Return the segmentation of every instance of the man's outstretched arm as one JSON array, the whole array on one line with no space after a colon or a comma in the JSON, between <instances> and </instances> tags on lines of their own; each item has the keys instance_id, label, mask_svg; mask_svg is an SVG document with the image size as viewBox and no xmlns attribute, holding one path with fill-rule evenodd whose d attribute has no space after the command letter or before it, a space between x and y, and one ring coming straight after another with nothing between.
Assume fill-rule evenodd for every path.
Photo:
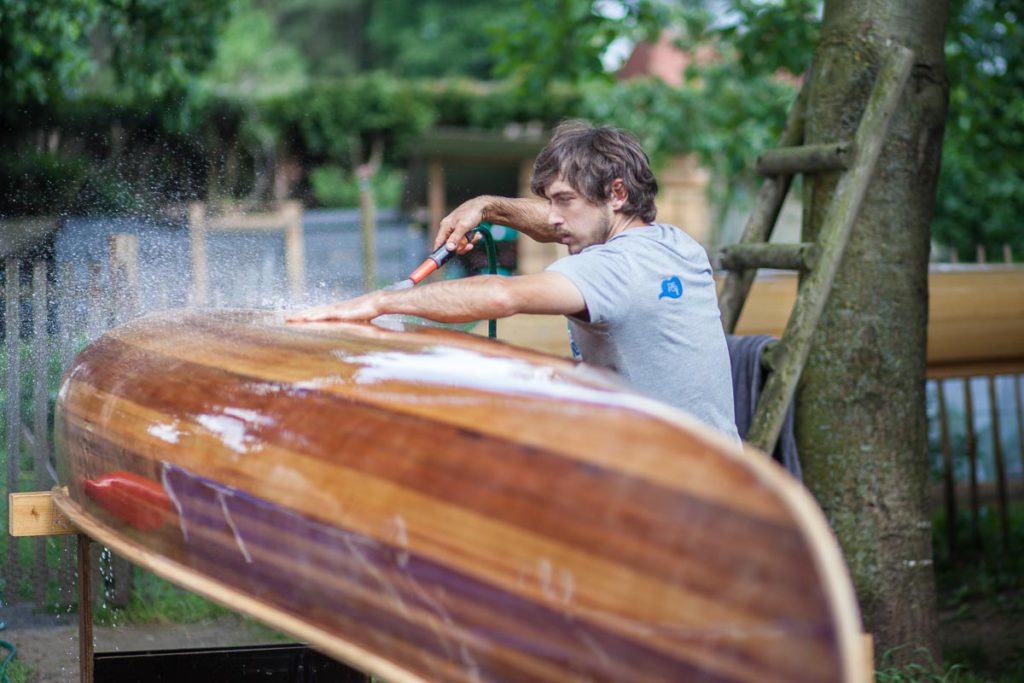
<instances>
[{"instance_id":1,"label":"man's outstretched arm","mask_svg":"<svg viewBox=\"0 0 1024 683\"><path fill-rule=\"evenodd\" d=\"M364 321L386 314L412 315L440 322L467 322L505 317L519 313L574 315L585 311L585 303L581 292L562 274L545 272L536 274L508 277L485 275L424 285L416 288L401 290L380 290L346 301L301 311L289 317L289 322Z\"/></svg>"},{"instance_id":2,"label":"man's outstretched arm","mask_svg":"<svg viewBox=\"0 0 1024 683\"><path fill-rule=\"evenodd\" d=\"M473 247L462 241L466 233L484 221L510 227L539 242L555 242L558 238L548 222L548 205L545 200L534 198L510 198L488 195L484 195L468 200L455 209L441 221L434 243L434 250L447 243L449 251L458 250L461 254Z\"/></svg>"}]
</instances>

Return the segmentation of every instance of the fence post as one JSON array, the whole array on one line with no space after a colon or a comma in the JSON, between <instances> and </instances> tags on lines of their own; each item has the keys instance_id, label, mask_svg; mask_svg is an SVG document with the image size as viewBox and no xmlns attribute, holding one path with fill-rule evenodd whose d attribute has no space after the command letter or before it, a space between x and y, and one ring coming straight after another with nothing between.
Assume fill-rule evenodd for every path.
<instances>
[{"instance_id":1,"label":"fence post","mask_svg":"<svg viewBox=\"0 0 1024 683\"><path fill-rule=\"evenodd\" d=\"M1024 404L1024 394L1022 394L1021 375L1016 373L1013 378L1014 384L1017 430L1019 454L1022 472L1024 472Z\"/></svg>"},{"instance_id":2,"label":"fence post","mask_svg":"<svg viewBox=\"0 0 1024 683\"><path fill-rule=\"evenodd\" d=\"M967 451L969 466L970 501L973 539L976 546L980 546L981 542L980 529L980 521L977 468L977 444L974 423L973 401L970 377L965 377L964 382L964 392Z\"/></svg>"},{"instance_id":3,"label":"fence post","mask_svg":"<svg viewBox=\"0 0 1024 683\"><path fill-rule=\"evenodd\" d=\"M40 257L33 265L32 290L32 332L31 353L33 364L33 392L32 397L35 485L37 490L47 490L54 484L49 480L47 464L49 456L48 429L48 369L49 353L47 333L47 263ZM31 575L36 605L42 607L46 605L49 576L46 553L48 538L40 537L35 540L35 565Z\"/></svg>"},{"instance_id":4,"label":"fence post","mask_svg":"<svg viewBox=\"0 0 1024 683\"><path fill-rule=\"evenodd\" d=\"M6 446L7 468L7 493L17 492L19 488L20 435L21 431L20 400L20 270L17 257L8 257L5 262L5 340L7 369L6 386ZM4 599L8 605L16 600L20 578L20 570L18 558L19 539L9 538L7 548Z\"/></svg>"},{"instance_id":5,"label":"fence post","mask_svg":"<svg viewBox=\"0 0 1024 683\"><path fill-rule=\"evenodd\" d=\"M376 277L376 210L372 181L373 171L369 166L364 165L359 168L359 197L361 213L362 257L363 288L365 292L371 292L377 288Z\"/></svg>"},{"instance_id":6,"label":"fence post","mask_svg":"<svg viewBox=\"0 0 1024 683\"><path fill-rule=\"evenodd\" d=\"M939 413L940 433L940 445L943 464L943 477L945 510L947 523L947 542L950 559L955 556L957 547L957 508L954 477L954 471L948 425L947 408L944 393L944 381L940 379L936 381Z\"/></svg>"},{"instance_id":7,"label":"fence post","mask_svg":"<svg viewBox=\"0 0 1024 683\"><path fill-rule=\"evenodd\" d=\"M57 299L58 319L56 329L57 338L52 345L59 350L61 373L69 366L76 348L78 339L82 332L81 326L76 320L75 298L76 294L75 265L71 262L65 262L59 266L59 285L54 295ZM73 545L74 540L72 536L55 538L61 553L57 571L58 601L63 606L69 606L74 602L75 564Z\"/></svg>"},{"instance_id":8,"label":"fence post","mask_svg":"<svg viewBox=\"0 0 1024 683\"><path fill-rule=\"evenodd\" d=\"M106 315L106 308L102 282L102 269L100 263L90 261L88 273L86 317L86 332L88 341L92 341L104 330L110 325Z\"/></svg>"},{"instance_id":9,"label":"fence post","mask_svg":"<svg viewBox=\"0 0 1024 683\"><path fill-rule=\"evenodd\" d=\"M1009 544L1009 523L1006 474L1000 434L998 399L997 395L995 377L989 375L988 382L988 390L990 402L993 449L995 463L998 495L997 500L1000 521L1002 542L1004 550L1008 550Z\"/></svg>"},{"instance_id":10,"label":"fence post","mask_svg":"<svg viewBox=\"0 0 1024 683\"><path fill-rule=\"evenodd\" d=\"M138 257L138 235L118 233L108 235L108 280L115 310L114 321L120 323L135 316L138 305L138 286L139 280Z\"/></svg>"},{"instance_id":11,"label":"fence post","mask_svg":"<svg viewBox=\"0 0 1024 683\"><path fill-rule=\"evenodd\" d=\"M207 304L208 290L208 268L206 246L206 226L205 205L200 202L189 203L189 228L191 251L191 290L189 300L191 306L202 306Z\"/></svg>"},{"instance_id":12,"label":"fence post","mask_svg":"<svg viewBox=\"0 0 1024 683\"><path fill-rule=\"evenodd\" d=\"M305 259L303 225L303 207L301 202L297 201L284 202L282 210L286 221L285 232L285 248L286 272L289 285L289 293L293 303L302 303L305 296Z\"/></svg>"}]
</instances>

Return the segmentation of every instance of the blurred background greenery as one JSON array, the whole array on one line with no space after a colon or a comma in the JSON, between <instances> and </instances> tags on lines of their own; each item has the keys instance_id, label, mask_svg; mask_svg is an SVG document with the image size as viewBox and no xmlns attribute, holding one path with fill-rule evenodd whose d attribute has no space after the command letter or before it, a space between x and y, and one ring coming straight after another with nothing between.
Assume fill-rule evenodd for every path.
<instances>
[{"instance_id":1,"label":"blurred background greenery","mask_svg":"<svg viewBox=\"0 0 1024 683\"><path fill-rule=\"evenodd\" d=\"M812 59L821 7L815 0L672 2L668 0L375 0L1 0L0 15L0 215L116 215L155 211L159 207L188 200L301 198L310 206L356 206L356 168L369 161L381 162L374 184L382 203L402 202L404 173L417 144L440 128L503 130L519 125L550 126L570 116L623 126L639 134L657 164L675 152L695 152L712 175L710 187L718 230L730 210L741 210L753 184L752 163L758 151L773 146L802 74ZM1016 221L1024 209L1024 48L1015 3L1008 0L952 0L947 48L951 101L934 229L935 239L971 260L977 245L1023 253L1024 236ZM678 81L615 77L634 45L667 37L690 56Z\"/></svg>"}]
</instances>

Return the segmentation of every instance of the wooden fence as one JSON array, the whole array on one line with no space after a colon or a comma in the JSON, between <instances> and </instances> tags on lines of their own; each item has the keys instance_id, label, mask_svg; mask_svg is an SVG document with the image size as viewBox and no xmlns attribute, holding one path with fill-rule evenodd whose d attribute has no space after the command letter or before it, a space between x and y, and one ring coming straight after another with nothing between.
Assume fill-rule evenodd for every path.
<instances>
[{"instance_id":1,"label":"wooden fence","mask_svg":"<svg viewBox=\"0 0 1024 683\"><path fill-rule=\"evenodd\" d=\"M53 407L61 375L79 349L111 326L124 322L135 314L135 303L125 270L119 263L122 235L110 239L111 260L107 267L93 263L79 279L72 264L65 264L55 272L51 261L41 256L32 260L10 255L3 262L3 283L0 292L4 314L3 337L3 431L4 493L49 489L57 482L52 457L52 429ZM6 533L6 517L4 513L5 532L0 542L5 548L2 599L5 604L29 600L38 605L69 605L74 599L75 552L71 537L10 538ZM131 573L126 564L116 559L103 560L112 565L104 580L103 593L116 605L126 602ZM84 281L84 287L71 284Z\"/></svg>"}]
</instances>

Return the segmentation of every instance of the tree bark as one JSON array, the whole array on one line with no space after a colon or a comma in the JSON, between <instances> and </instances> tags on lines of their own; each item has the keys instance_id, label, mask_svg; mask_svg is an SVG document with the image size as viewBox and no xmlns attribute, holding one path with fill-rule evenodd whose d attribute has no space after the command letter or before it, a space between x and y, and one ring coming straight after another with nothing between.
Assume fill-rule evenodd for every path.
<instances>
[{"instance_id":1,"label":"tree bark","mask_svg":"<svg viewBox=\"0 0 1024 683\"><path fill-rule=\"evenodd\" d=\"M927 503L927 444L925 402L927 279L930 232L948 96L943 50L947 8L945 0L826 0L821 40L814 57L805 130L806 144L824 144L852 139L889 42L909 47L915 54L913 71L889 130L888 136L826 307L797 393L797 437L805 478L832 523L850 568L867 631L874 633L877 657L891 650L897 662L923 658L920 648L927 648L939 662L929 507ZM805 181L804 241L814 241L839 174L826 172Z\"/></svg>"}]
</instances>

